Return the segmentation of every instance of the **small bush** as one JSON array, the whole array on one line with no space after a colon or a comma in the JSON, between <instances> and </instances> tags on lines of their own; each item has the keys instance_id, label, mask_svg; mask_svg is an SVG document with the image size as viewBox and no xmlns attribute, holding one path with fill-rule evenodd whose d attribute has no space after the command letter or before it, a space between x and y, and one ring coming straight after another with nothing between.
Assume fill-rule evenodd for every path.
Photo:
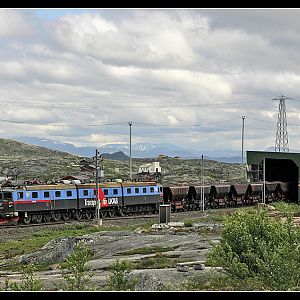
<instances>
[{"instance_id":1,"label":"small bush","mask_svg":"<svg viewBox=\"0 0 300 300\"><path fill-rule=\"evenodd\" d=\"M189 219L184 221L184 226L187 227L192 227L193 225L193 220Z\"/></svg>"},{"instance_id":2,"label":"small bush","mask_svg":"<svg viewBox=\"0 0 300 300\"><path fill-rule=\"evenodd\" d=\"M22 278L20 283L16 282L12 282L8 279L5 280L5 286L4 290L9 291L40 291L42 290L44 285L42 281L36 278L35 279L34 272L36 271L36 267L32 264L29 265L23 266L22 267Z\"/></svg>"},{"instance_id":3,"label":"small bush","mask_svg":"<svg viewBox=\"0 0 300 300\"><path fill-rule=\"evenodd\" d=\"M88 287L89 282L89 278L93 276L88 274L89 269L85 265L89 260L91 256L90 251L86 243L81 241L77 244L73 253L66 259L64 263L59 265L60 271L61 269L61 274L65 282L61 284L59 288L64 290L71 291L82 291L91 289Z\"/></svg>"},{"instance_id":4,"label":"small bush","mask_svg":"<svg viewBox=\"0 0 300 300\"><path fill-rule=\"evenodd\" d=\"M130 291L134 290L134 286L138 283L136 279L129 279L128 276L132 269L132 268L131 264L127 261L124 260L122 261L117 260L116 263L111 266L112 274L109 276L107 286L106 284L105 290L116 291Z\"/></svg>"},{"instance_id":5,"label":"small bush","mask_svg":"<svg viewBox=\"0 0 300 300\"><path fill-rule=\"evenodd\" d=\"M256 287L259 286L264 289L273 290L283 290L298 289L300 282L300 239L299 230L293 226L291 217L287 218L287 223L282 223L279 219L271 220L264 209L251 209L239 211L231 216L227 217L224 222L224 228L221 235L220 243L214 246L208 257L211 263L216 266L222 266L229 275L229 277L239 283L247 281L254 282Z\"/></svg>"}]
</instances>

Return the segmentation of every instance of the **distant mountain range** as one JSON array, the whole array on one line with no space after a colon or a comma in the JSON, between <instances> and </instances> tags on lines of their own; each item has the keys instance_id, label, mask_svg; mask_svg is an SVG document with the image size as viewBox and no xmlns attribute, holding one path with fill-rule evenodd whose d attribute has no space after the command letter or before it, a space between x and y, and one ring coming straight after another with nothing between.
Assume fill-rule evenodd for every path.
<instances>
[{"instance_id":1,"label":"distant mountain range","mask_svg":"<svg viewBox=\"0 0 300 300\"><path fill-rule=\"evenodd\" d=\"M209 159L223 162L234 163L241 163L241 158L240 151L226 149L206 151L204 150L196 150L188 149L169 143L158 143L156 144L143 142L141 143L132 144L132 158L154 158L161 154L173 157L178 156L185 159L200 158L203 154L205 159ZM49 149L61 151L84 157L91 157L95 155L96 147L77 147L70 143L64 143L53 140L30 137L15 137L14 139L21 142L29 144L48 148ZM129 144L106 144L97 148L101 153L106 155L103 156L110 159L125 160L129 158Z\"/></svg>"},{"instance_id":2,"label":"distant mountain range","mask_svg":"<svg viewBox=\"0 0 300 300\"><path fill-rule=\"evenodd\" d=\"M185 159L200 158L203 154L205 159L207 159L230 163L241 163L241 155L240 151L228 149L212 150L196 150L184 148L170 143L161 143L153 144L155 143L140 142L132 145L132 158L154 158L161 154L173 157L178 156ZM30 137L16 137L13 139L24 143L44 147L53 150L63 151L71 154L83 157L91 157L95 155L96 147L77 147L70 143L64 143L53 140ZM99 147L98 148L105 158L119 160L126 160L129 156L129 144L106 144ZM275 148L271 146L264 150L273 152ZM299 150L292 149L288 152L299 153Z\"/></svg>"}]
</instances>

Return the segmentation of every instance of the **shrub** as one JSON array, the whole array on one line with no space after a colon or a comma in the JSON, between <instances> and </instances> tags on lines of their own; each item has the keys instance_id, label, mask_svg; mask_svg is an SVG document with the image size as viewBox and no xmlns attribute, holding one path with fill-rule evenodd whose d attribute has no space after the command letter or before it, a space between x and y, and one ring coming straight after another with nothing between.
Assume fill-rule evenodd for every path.
<instances>
[{"instance_id":1,"label":"shrub","mask_svg":"<svg viewBox=\"0 0 300 300\"><path fill-rule=\"evenodd\" d=\"M137 281L134 279L129 279L129 277L128 276L132 269L132 267L129 262L124 260L120 262L121 261L117 260L116 263L111 266L112 273L109 277L107 286L105 288L106 290L115 291L127 291L134 290L134 286L136 285Z\"/></svg>"},{"instance_id":2,"label":"shrub","mask_svg":"<svg viewBox=\"0 0 300 300\"><path fill-rule=\"evenodd\" d=\"M32 264L28 265L22 266L22 278L20 283L14 282L10 282L8 278L5 281L5 286L4 290L9 291L39 291L43 289L43 282L40 280L35 278L34 273L36 269L34 265Z\"/></svg>"},{"instance_id":3,"label":"shrub","mask_svg":"<svg viewBox=\"0 0 300 300\"><path fill-rule=\"evenodd\" d=\"M90 251L88 247L85 242L81 241L76 245L74 252L68 256L64 263L59 265L60 271L61 269L61 274L65 282L61 284L60 288L64 290L73 291L83 291L89 289L88 285L89 281L89 278L93 276L88 274L89 269L86 266L86 264L89 260L91 256Z\"/></svg>"},{"instance_id":4,"label":"shrub","mask_svg":"<svg viewBox=\"0 0 300 300\"><path fill-rule=\"evenodd\" d=\"M193 220L189 219L184 221L184 226L187 227L192 227L193 225Z\"/></svg>"},{"instance_id":5,"label":"shrub","mask_svg":"<svg viewBox=\"0 0 300 300\"><path fill-rule=\"evenodd\" d=\"M220 243L214 246L208 257L209 261L214 265L221 266L224 268L231 278L241 282L254 280L256 285L271 290L280 290L297 289L300 284L300 239L299 230L292 225L292 220L289 215L286 222L282 223L279 219L271 220L264 209L251 209L236 212L236 214L226 217L224 224L224 230L222 231Z\"/></svg>"}]
</instances>

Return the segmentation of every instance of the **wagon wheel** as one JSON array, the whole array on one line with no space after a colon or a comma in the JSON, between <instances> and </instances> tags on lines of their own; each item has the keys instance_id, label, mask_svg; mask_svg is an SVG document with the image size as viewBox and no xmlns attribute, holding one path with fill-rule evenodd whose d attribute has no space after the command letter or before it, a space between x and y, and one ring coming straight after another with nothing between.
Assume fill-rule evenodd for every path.
<instances>
[{"instance_id":1,"label":"wagon wheel","mask_svg":"<svg viewBox=\"0 0 300 300\"><path fill-rule=\"evenodd\" d=\"M235 201L231 200L233 201L229 201L229 207L235 207L236 205Z\"/></svg>"},{"instance_id":2,"label":"wagon wheel","mask_svg":"<svg viewBox=\"0 0 300 300\"><path fill-rule=\"evenodd\" d=\"M123 209L122 208L118 210L118 215L122 217L126 214L125 213Z\"/></svg>"},{"instance_id":3,"label":"wagon wheel","mask_svg":"<svg viewBox=\"0 0 300 300\"><path fill-rule=\"evenodd\" d=\"M81 211L76 211L74 214L74 218L77 220L81 220L83 216Z\"/></svg>"},{"instance_id":4,"label":"wagon wheel","mask_svg":"<svg viewBox=\"0 0 300 300\"><path fill-rule=\"evenodd\" d=\"M23 217L21 220L22 223L26 225L30 224L32 219L31 215L27 215L27 217Z\"/></svg>"},{"instance_id":5,"label":"wagon wheel","mask_svg":"<svg viewBox=\"0 0 300 300\"><path fill-rule=\"evenodd\" d=\"M85 219L89 219L88 220L92 218L92 213L90 211L86 211L84 214Z\"/></svg>"},{"instance_id":6,"label":"wagon wheel","mask_svg":"<svg viewBox=\"0 0 300 300\"><path fill-rule=\"evenodd\" d=\"M43 215L41 214L36 214L32 216L32 221L35 223L41 223L43 219Z\"/></svg>"},{"instance_id":7,"label":"wagon wheel","mask_svg":"<svg viewBox=\"0 0 300 300\"><path fill-rule=\"evenodd\" d=\"M61 216L63 221L67 221L70 220L70 213L69 212L65 212L61 214L63 215Z\"/></svg>"},{"instance_id":8,"label":"wagon wheel","mask_svg":"<svg viewBox=\"0 0 300 300\"><path fill-rule=\"evenodd\" d=\"M49 214L44 214L43 217L43 221L47 223L51 221L51 215Z\"/></svg>"},{"instance_id":9,"label":"wagon wheel","mask_svg":"<svg viewBox=\"0 0 300 300\"><path fill-rule=\"evenodd\" d=\"M212 202L211 203L211 208L213 209L218 208L218 204L214 201Z\"/></svg>"},{"instance_id":10,"label":"wagon wheel","mask_svg":"<svg viewBox=\"0 0 300 300\"><path fill-rule=\"evenodd\" d=\"M108 218L109 217L114 217L115 215L115 211L107 211Z\"/></svg>"},{"instance_id":11,"label":"wagon wheel","mask_svg":"<svg viewBox=\"0 0 300 300\"><path fill-rule=\"evenodd\" d=\"M61 216L59 212L56 212L52 214L52 220L55 222L59 221L61 218Z\"/></svg>"}]
</instances>

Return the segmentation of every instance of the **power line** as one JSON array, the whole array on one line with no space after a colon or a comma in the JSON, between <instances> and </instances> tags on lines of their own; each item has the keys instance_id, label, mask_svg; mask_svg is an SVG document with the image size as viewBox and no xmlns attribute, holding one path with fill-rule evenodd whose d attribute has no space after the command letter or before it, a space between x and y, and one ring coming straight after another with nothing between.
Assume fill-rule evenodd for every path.
<instances>
[{"instance_id":1,"label":"power line","mask_svg":"<svg viewBox=\"0 0 300 300\"><path fill-rule=\"evenodd\" d=\"M247 116L248 119L252 119L253 120L262 122L272 124L277 124L277 122L273 122L259 119ZM289 123L289 126L300 126L300 124L295 124Z\"/></svg>"},{"instance_id":2,"label":"power line","mask_svg":"<svg viewBox=\"0 0 300 300\"><path fill-rule=\"evenodd\" d=\"M96 104L86 105L73 105L73 103L77 101L72 101L69 106L64 105L52 104L43 104L31 103L23 102L25 106L29 107L46 108L51 108L56 109L54 108L75 109L94 109L96 108L107 109L111 108L116 109L134 109L153 108L153 103L137 103L138 104L144 104L139 106L132 106L128 105L124 106L116 105L104 105L100 104L94 105ZM196 107L219 106L234 105L244 103L249 103L249 100L245 101L237 101L218 103L199 103L195 104L169 105L155 105L155 108L173 108ZM20 102L9 102L8 105L20 105ZM266 100L253 100L250 102L261 102ZM200 100L193 100L189 102L195 102ZM126 104L132 104L132 100L131 101ZM61 100L59 102L67 102ZM223 101L221 100L213 100L216 101ZM49 100L44 101L50 101ZM150 101L153 102L153 100ZM24 107L21 108L24 109Z\"/></svg>"},{"instance_id":3,"label":"power line","mask_svg":"<svg viewBox=\"0 0 300 300\"><path fill-rule=\"evenodd\" d=\"M121 125L128 124L128 122L124 122L105 124L82 124L78 125L72 124L48 124L34 123L22 121L15 121L4 119L0 119L0 121L17 124L22 124L31 125L42 126L57 127L64 126L85 127L91 127L112 126L117 126ZM241 117L236 117L238 118L227 119L229 120L224 120L216 122L197 124L185 124L177 125L157 124L146 123L136 122L131 122L134 123L136 127L137 125L138 127L147 126L168 127L195 127L211 125L230 122L234 120L236 120L240 118Z\"/></svg>"},{"instance_id":4,"label":"power line","mask_svg":"<svg viewBox=\"0 0 300 300\"><path fill-rule=\"evenodd\" d=\"M217 124L230 122L234 120L240 119L240 117L235 117L237 118L227 119L229 120L224 120L216 122L205 123L197 124L186 124L176 125L158 124L149 123L133 122L137 125L136 126L140 125L151 126L168 127L193 127L204 126Z\"/></svg>"},{"instance_id":5,"label":"power line","mask_svg":"<svg viewBox=\"0 0 300 300\"><path fill-rule=\"evenodd\" d=\"M66 126L83 127L94 127L109 126L113 126L127 124L127 122L112 123L100 124L84 124L80 125L70 124L51 124L33 123L21 121L15 121L4 119L0 119L2 121L10 123L19 124L33 125L42 126L48 126L55 127Z\"/></svg>"}]
</instances>

